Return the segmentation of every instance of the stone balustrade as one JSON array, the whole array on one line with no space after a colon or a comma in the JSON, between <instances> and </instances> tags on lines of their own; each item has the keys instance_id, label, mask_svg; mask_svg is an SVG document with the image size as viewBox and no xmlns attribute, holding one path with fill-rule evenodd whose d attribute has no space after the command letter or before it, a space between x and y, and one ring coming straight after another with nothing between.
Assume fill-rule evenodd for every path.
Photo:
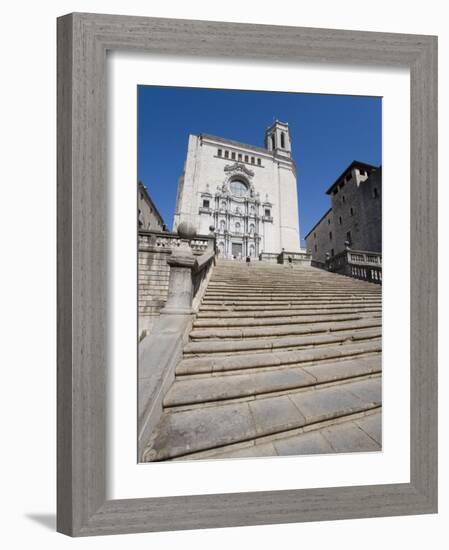
<instances>
[{"instance_id":1,"label":"stone balustrade","mask_svg":"<svg viewBox=\"0 0 449 550\"><path fill-rule=\"evenodd\" d=\"M310 266L311 262L311 255L306 252L290 252L283 250L278 257L278 263L282 264L293 265Z\"/></svg>"},{"instance_id":2,"label":"stone balustrade","mask_svg":"<svg viewBox=\"0 0 449 550\"><path fill-rule=\"evenodd\" d=\"M189 223L179 224L178 234L158 233L147 231L139 231L139 326L140 336L138 374L139 456L142 455L145 443L161 418L163 397L174 380L176 366L182 358L183 345L192 325L193 315L200 302L215 263L215 236L197 236L193 227ZM152 317L152 326L145 325L146 304L156 297L157 306L149 313Z\"/></svg>"},{"instance_id":3,"label":"stone balustrade","mask_svg":"<svg viewBox=\"0 0 449 550\"><path fill-rule=\"evenodd\" d=\"M170 271L171 267L168 261L174 251L178 251L183 241L177 233L162 232L143 230L139 230L138 237L138 295L139 335L149 331L166 303L168 295ZM211 250L215 252L215 239L213 235L209 236L195 236L188 240L192 254L196 257L200 256ZM194 275L195 281L200 275Z\"/></svg>"},{"instance_id":4,"label":"stone balustrade","mask_svg":"<svg viewBox=\"0 0 449 550\"><path fill-rule=\"evenodd\" d=\"M139 252L150 251L171 250L178 248L181 244L181 239L177 233L161 232L146 230L139 230L138 238ZM194 254L202 254L204 251L213 246L215 240L214 236L208 236L196 236L189 241Z\"/></svg>"},{"instance_id":5,"label":"stone balustrade","mask_svg":"<svg viewBox=\"0 0 449 550\"><path fill-rule=\"evenodd\" d=\"M283 249L281 253L271 253L263 252L259 254L259 260L272 263L290 265L311 266L311 255L306 252L289 252L284 250Z\"/></svg>"},{"instance_id":6,"label":"stone balustrade","mask_svg":"<svg viewBox=\"0 0 449 550\"><path fill-rule=\"evenodd\" d=\"M382 284L382 255L378 253L363 251L355 251L348 248L335 256L327 259L323 267L329 271L378 284Z\"/></svg>"}]
</instances>

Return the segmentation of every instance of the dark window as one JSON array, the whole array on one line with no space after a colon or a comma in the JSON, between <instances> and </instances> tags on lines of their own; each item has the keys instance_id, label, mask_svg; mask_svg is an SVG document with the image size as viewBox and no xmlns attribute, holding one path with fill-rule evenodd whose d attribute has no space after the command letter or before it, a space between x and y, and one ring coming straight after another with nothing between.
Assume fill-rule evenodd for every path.
<instances>
[{"instance_id":1,"label":"dark window","mask_svg":"<svg viewBox=\"0 0 449 550\"><path fill-rule=\"evenodd\" d=\"M245 155L245 162L248 162L248 155Z\"/></svg>"},{"instance_id":2,"label":"dark window","mask_svg":"<svg viewBox=\"0 0 449 550\"><path fill-rule=\"evenodd\" d=\"M332 247L331 251L331 255L333 258L334 254L334 250Z\"/></svg>"},{"instance_id":3,"label":"dark window","mask_svg":"<svg viewBox=\"0 0 449 550\"><path fill-rule=\"evenodd\" d=\"M236 153L234 152L231 153L231 158L234 159L236 158Z\"/></svg>"},{"instance_id":4,"label":"dark window","mask_svg":"<svg viewBox=\"0 0 449 550\"><path fill-rule=\"evenodd\" d=\"M376 187L374 187L373 190L373 198L378 198L379 194L378 196L378 191Z\"/></svg>"},{"instance_id":5,"label":"dark window","mask_svg":"<svg viewBox=\"0 0 449 550\"><path fill-rule=\"evenodd\" d=\"M270 217L271 213L270 209L265 209L265 215L266 217Z\"/></svg>"},{"instance_id":6,"label":"dark window","mask_svg":"<svg viewBox=\"0 0 449 550\"><path fill-rule=\"evenodd\" d=\"M342 222L342 218L343 217L339 216L339 223L341 226Z\"/></svg>"},{"instance_id":7,"label":"dark window","mask_svg":"<svg viewBox=\"0 0 449 550\"><path fill-rule=\"evenodd\" d=\"M351 176L350 172L345 178L345 180L346 182L350 181L351 177Z\"/></svg>"},{"instance_id":8,"label":"dark window","mask_svg":"<svg viewBox=\"0 0 449 550\"><path fill-rule=\"evenodd\" d=\"M352 207L350 209L350 215L353 216L354 215L354 211Z\"/></svg>"},{"instance_id":9,"label":"dark window","mask_svg":"<svg viewBox=\"0 0 449 550\"><path fill-rule=\"evenodd\" d=\"M210 202L209 200L205 200L204 198L203 203L203 208L210 208Z\"/></svg>"},{"instance_id":10,"label":"dark window","mask_svg":"<svg viewBox=\"0 0 449 550\"><path fill-rule=\"evenodd\" d=\"M275 137L273 134L271 137L272 149L275 149Z\"/></svg>"},{"instance_id":11,"label":"dark window","mask_svg":"<svg viewBox=\"0 0 449 550\"><path fill-rule=\"evenodd\" d=\"M224 156L225 158L229 158L229 151L225 151Z\"/></svg>"},{"instance_id":12,"label":"dark window","mask_svg":"<svg viewBox=\"0 0 449 550\"><path fill-rule=\"evenodd\" d=\"M329 234L329 239L332 240L332 231L330 231Z\"/></svg>"},{"instance_id":13,"label":"dark window","mask_svg":"<svg viewBox=\"0 0 449 550\"><path fill-rule=\"evenodd\" d=\"M217 153L220 158L222 155L222 149L218 149Z\"/></svg>"},{"instance_id":14,"label":"dark window","mask_svg":"<svg viewBox=\"0 0 449 550\"><path fill-rule=\"evenodd\" d=\"M242 154L238 154L238 160L241 161L242 159Z\"/></svg>"},{"instance_id":15,"label":"dark window","mask_svg":"<svg viewBox=\"0 0 449 550\"><path fill-rule=\"evenodd\" d=\"M313 234L315 239L316 239L316 232L313 233L315 234Z\"/></svg>"},{"instance_id":16,"label":"dark window","mask_svg":"<svg viewBox=\"0 0 449 550\"><path fill-rule=\"evenodd\" d=\"M259 157L257 160L257 163L260 167L261 165L261 160Z\"/></svg>"},{"instance_id":17,"label":"dark window","mask_svg":"<svg viewBox=\"0 0 449 550\"><path fill-rule=\"evenodd\" d=\"M251 157L251 163L254 164L255 164L255 157Z\"/></svg>"},{"instance_id":18,"label":"dark window","mask_svg":"<svg viewBox=\"0 0 449 550\"><path fill-rule=\"evenodd\" d=\"M281 132L281 147L284 148L285 148L285 137L284 132Z\"/></svg>"},{"instance_id":19,"label":"dark window","mask_svg":"<svg viewBox=\"0 0 449 550\"><path fill-rule=\"evenodd\" d=\"M351 233L349 230L346 234L346 239L351 245Z\"/></svg>"},{"instance_id":20,"label":"dark window","mask_svg":"<svg viewBox=\"0 0 449 550\"><path fill-rule=\"evenodd\" d=\"M330 223L330 218L327 220L329 226Z\"/></svg>"},{"instance_id":21,"label":"dark window","mask_svg":"<svg viewBox=\"0 0 449 550\"><path fill-rule=\"evenodd\" d=\"M315 243L314 249L316 253L317 251L317 245Z\"/></svg>"},{"instance_id":22,"label":"dark window","mask_svg":"<svg viewBox=\"0 0 449 550\"><path fill-rule=\"evenodd\" d=\"M345 203L345 197L343 194L342 198L342 202Z\"/></svg>"}]
</instances>

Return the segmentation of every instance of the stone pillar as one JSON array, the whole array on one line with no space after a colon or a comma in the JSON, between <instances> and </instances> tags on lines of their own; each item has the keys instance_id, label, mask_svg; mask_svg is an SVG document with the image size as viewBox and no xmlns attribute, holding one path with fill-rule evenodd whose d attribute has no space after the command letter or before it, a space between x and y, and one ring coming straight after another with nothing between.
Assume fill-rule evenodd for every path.
<instances>
[{"instance_id":1,"label":"stone pillar","mask_svg":"<svg viewBox=\"0 0 449 550\"><path fill-rule=\"evenodd\" d=\"M178 233L181 238L181 242L179 247L174 249L167 261L170 267L168 294L167 302L159 314L164 315L171 314L174 315L183 315L192 313L193 289L192 272L196 259L190 246L190 240L196 235L196 231L192 223L186 222L182 222L178 227Z\"/></svg>"},{"instance_id":2,"label":"stone pillar","mask_svg":"<svg viewBox=\"0 0 449 550\"><path fill-rule=\"evenodd\" d=\"M208 242L206 251L210 251L213 250L216 254L217 250L216 239L216 233L215 228L212 224L210 227L209 225L209 236L214 237L214 240L209 240Z\"/></svg>"}]
</instances>

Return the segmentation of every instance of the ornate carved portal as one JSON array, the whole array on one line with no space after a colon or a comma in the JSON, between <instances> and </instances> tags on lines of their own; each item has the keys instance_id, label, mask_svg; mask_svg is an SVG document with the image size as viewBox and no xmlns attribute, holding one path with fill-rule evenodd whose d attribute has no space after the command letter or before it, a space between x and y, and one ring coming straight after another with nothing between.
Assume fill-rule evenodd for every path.
<instances>
[{"instance_id":1,"label":"ornate carved portal","mask_svg":"<svg viewBox=\"0 0 449 550\"><path fill-rule=\"evenodd\" d=\"M257 191L253 182L254 172L240 162L224 166L224 181L216 187L216 191L212 202L211 214L216 233L218 250L221 256L240 259L248 256L257 257L262 249L263 232L262 230L263 218L261 211L260 195Z\"/></svg>"}]
</instances>

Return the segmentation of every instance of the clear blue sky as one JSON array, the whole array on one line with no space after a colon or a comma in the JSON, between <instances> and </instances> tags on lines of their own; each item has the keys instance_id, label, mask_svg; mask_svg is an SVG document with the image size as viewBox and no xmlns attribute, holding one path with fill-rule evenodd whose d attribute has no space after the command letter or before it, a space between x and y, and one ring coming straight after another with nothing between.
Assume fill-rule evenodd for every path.
<instances>
[{"instance_id":1,"label":"clear blue sky","mask_svg":"<svg viewBox=\"0 0 449 550\"><path fill-rule=\"evenodd\" d=\"M305 235L330 206L329 198L325 191L353 159L376 165L381 164L381 97L344 96L315 94L218 90L211 89L138 86L138 178L145 184L168 227L172 227L178 179L182 172L187 150L188 134L207 133L263 147L264 131L276 119L289 123L292 139L292 154L297 166L298 193L301 236Z\"/></svg>"}]
</instances>

